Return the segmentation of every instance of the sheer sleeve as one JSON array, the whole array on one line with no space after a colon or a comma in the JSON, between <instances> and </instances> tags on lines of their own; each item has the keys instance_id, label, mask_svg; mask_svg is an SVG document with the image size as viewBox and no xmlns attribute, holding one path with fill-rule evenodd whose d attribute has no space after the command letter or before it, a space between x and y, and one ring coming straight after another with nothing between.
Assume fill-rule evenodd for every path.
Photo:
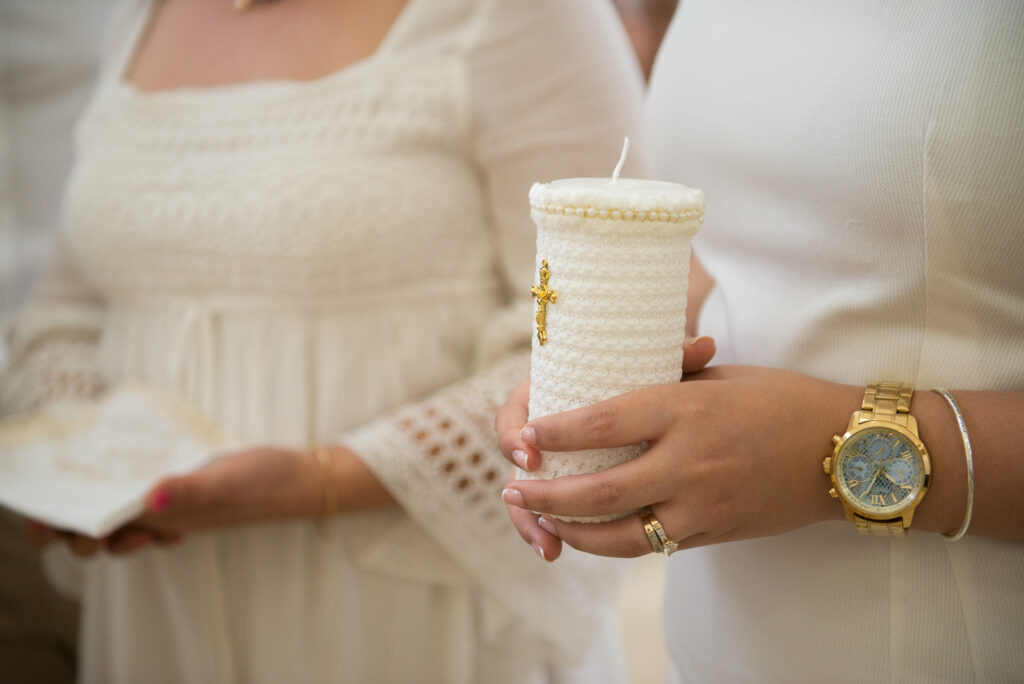
<instances>
[{"instance_id":1,"label":"sheer sleeve","mask_svg":"<svg viewBox=\"0 0 1024 684\"><path fill-rule=\"evenodd\" d=\"M494 415L513 387L528 377L532 311L529 289L534 277L535 229L529 215L528 192L532 182L579 176L611 176L626 134L636 142L627 175L643 175L645 157L640 132L642 86L638 67L611 7L591 0L561 0L549 2L483 2L465 46L466 74L474 128L472 153L481 171L496 233L497 257L507 302L480 331L477 342L477 372L469 378L343 436L343 441L360 455L418 525L466 571L485 587L489 600L508 618L506 626L526 626L562 656L580 652L614 594L623 565L568 550L554 567L539 561L510 524L499 494L511 469L500 453L493 427Z\"/></svg>"},{"instance_id":2,"label":"sheer sleeve","mask_svg":"<svg viewBox=\"0 0 1024 684\"><path fill-rule=\"evenodd\" d=\"M45 406L61 402L90 400L103 392L104 384L97 362L97 342L101 323L103 303L100 297L79 275L62 242L58 239L54 261L36 289L29 303L15 318L5 333L11 361L0 380L0 416L40 409Z\"/></svg>"}]
</instances>

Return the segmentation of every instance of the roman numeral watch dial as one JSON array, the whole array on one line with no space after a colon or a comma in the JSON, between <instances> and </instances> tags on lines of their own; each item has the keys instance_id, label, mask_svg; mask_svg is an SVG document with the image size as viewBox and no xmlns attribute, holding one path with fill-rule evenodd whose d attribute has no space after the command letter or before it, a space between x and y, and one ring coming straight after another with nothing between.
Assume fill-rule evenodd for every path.
<instances>
[{"instance_id":1,"label":"roman numeral watch dial","mask_svg":"<svg viewBox=\"0 0 1024 684\"><path fill-rule=\"evenodd\" d=\"M837 484L842 491L843 497L856 509L863 513L880 517L891 517L913 500L924 485L924 475L919 452L914 444L905 436L886 428L873 428L859 433L850 440L836 459Z\"/></svg>"},{"instance_id":2,"label":"roman numeral watch dial","mask_svg":"<svg viewBox=\"0 0 1024 684\"><path fill-rule=\"evenodd\" d=\"M833 486L828 494L841 500L848 518L862 534L889 536L904 536L911 523L914 511L924 496L930 483L930 460L924 445L919 438L916 420L909 412L913 386L892 382L878 382L867 385L860 410L852 414L846 434L833 437L835 448L832 456L823 460L824 473L830 475Z\"/></svg>"}]
</instances>

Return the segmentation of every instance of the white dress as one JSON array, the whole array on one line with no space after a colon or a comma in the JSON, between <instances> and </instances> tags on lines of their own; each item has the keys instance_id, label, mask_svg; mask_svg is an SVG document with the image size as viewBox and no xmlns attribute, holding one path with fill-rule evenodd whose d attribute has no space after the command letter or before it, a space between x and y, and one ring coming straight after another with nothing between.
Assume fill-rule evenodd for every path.
<instances>
[{"instance_id":1,"label":"white dress","mask_svg":"<svg viewBox=\"0 0 1024 684\"><path fill-rule=\"evenodd\" d=\"M309 82L268 81L144 94L121 76L152 7L132 2L115 18L104 78L78 130L78 158L67 197L64 260L11 334L14 364L2 390L9 407L38 405L63 393L89 394L122 381L138 381L179 394L247 442L300 446L342 440L362 457L401 504L394 510L338 516L321 539L312 521L257 525L189 536L181 547L89 561L84 571L81 679L87 682L620 682L623 669L610 608L619 568L573 554L551 566L540 561L510 526L499 495L509 469L497 449L492 417L509 390L527 374L525 348L531 332L534 235L526 194L532 182L568 176L608 175L625 135L637 136L642 85L635 61L611 8L590 0L528 1L410 0L374 55L332 74Z\"/></svg>"},{"instance_id":2,"label":"white dress","mask_svg":"<svg viewBox=\"0 0 1024 684\"><path fill-rule=\"evenodd\" d=\"M686 0L674 20L654 69L648 105L649 134L660 176L705 189L708 203L705 225L693 247L718 284L706 305L699 328L716 336L721 360L777 367L858 386L877 379L909 380L919 389L1024 390L1024 141L1021 124L1024 107L1024 5L1014 0L980 2L797 0L761 4L729 0ZM1004 682L1024 680L1024 544L974 537L950 544L939 535L912 530L906 539L861 538L846 521L819 524L784 535L681 552L670 559L666 633L678 680L698 682ZM827 441L807 467L818 469L832 447ZM822 473L822 497L830 486Z\"/></svg>"}]
</instances>

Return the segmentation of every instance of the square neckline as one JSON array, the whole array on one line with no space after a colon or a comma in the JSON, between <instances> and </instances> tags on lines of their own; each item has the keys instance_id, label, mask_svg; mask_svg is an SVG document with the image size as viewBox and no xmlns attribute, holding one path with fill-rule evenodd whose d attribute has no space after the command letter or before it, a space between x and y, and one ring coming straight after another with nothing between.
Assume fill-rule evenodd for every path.
<instances>
[{"instance_id":1,"label":"square neckline","mask_svg":"<svg viewBox=\"0 0 1024 684\"><path fill-rule=\"evenodd\" d=\"M258 78L212 85L188 85L152 90L142 89L129 78L129 70L134 64L141 44L151 27L159 0L146 0L145 7L141 8L125 50L117 63L113 83L120 92L144 100L158 100L197 96L210 96L219 94L262 93L297 91L303 89L315 89L361 71L389 53L393 45L411 19L413 7L418 7L423 0L406 0L398 14L372 52L337 69L311 79L283 78Z\"/></svg>"}]
</instances>

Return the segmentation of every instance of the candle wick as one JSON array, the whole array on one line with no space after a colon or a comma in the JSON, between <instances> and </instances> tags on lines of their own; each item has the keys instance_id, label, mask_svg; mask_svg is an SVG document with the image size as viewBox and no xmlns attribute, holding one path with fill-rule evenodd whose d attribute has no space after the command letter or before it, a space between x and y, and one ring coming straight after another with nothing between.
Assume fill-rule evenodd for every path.
<instances>
[{"instance_id":1,"label":"candle wick","mask_svg":"<svg viewBox=\"0 0 1024 684\"><path fill-rule=\"evenodd\" d=\"M612 180L613 182L618 180L620 172L625 162L630 145L630 141L628 137L624 137L624 143L619 161L615 167L612 176Z\"/></svg>"}]
</instances>

